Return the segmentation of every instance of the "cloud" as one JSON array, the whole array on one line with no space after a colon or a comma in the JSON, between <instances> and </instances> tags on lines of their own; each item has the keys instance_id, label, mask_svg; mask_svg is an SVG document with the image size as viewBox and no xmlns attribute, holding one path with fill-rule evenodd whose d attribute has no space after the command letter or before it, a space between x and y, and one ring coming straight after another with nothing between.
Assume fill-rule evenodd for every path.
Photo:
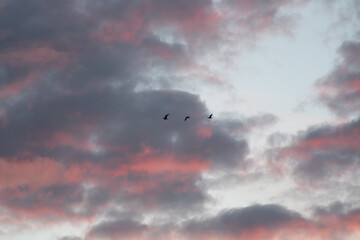
<instances>
[{"instance_id":1,"label":"cloud","mask_svg":"<svg viewBox=\"0 0 360 240\"><path fill-rule=\"evenodd\" d=\"M186 239L226 239L230 240L237 239L283 239L298 240L306 238L335 240L340 238L343 239L353 236L359 231L359 224L357 223L359 215L359 211L354 209L346 213L337 215L334 211L330 214L320 216L316 219L306 219L300 213L287 209L280 205L252 205L248 207L230 209L212 217L192 220L184 224L182 231L186 234Z\"/></svg>"},{"instance_id":2,"label":"cloud","mask_svg":"<svg viewBox=\"0 0 360 240\"><path fill-rule=\"evenodd\" d=\"M82 238L74 236L68 236L60 238L57 240L82 240Z\"/></svg>"},{"instance_id":3,"label":"cloud","mask_svg":"<svg viewBox=\"0 0 360 240\"><path fill-rule=\"evenodd\" d=\"M5 139L0 146L0 206L19 217L31 216L34 221L49 217L74 220L97 220L97 216L115 205L137 213L152 214L167 214L177 220L203 211L210 198L206 191L197 183L202 174L213 169L235 169L243 167L249 150L246 135L240 138L233 133L245 132L274 123L277 118L271 114L239 119L207 119L209 111L199 95L176 89L177 71L209 71L197 62L196 56L224 41L229 45L233 36L245 36L249 39L258 38L262 33L286 28L287 20L279 15L279 9L287 5L289 1L259 1L255 3L246 1L214 3L208 0L184 1L163 0L137 1L112 1L105 3L90 1L61 1L50 4L42 0L26 1L2 1L0 9L0 44L2 48L0 55L0 139ZM151 225L130 218L105 220L94 225L88 236L94 238L105 236L116 238L123 236L135 237L137 232L147 232ZM259 206L222 216L222 220L247 216L247 211L262 214L268 210L281 220L293 217L289 212L272 206L264 207ZM239 221L246 226L254 226L258 223L268 225L270 221L257 218L252 222ZM156 76L166 76L164 86L154 89ZM236 17L236 22L231 21L239 8L244 15ZM168 122L161 119L166 113L170 114ZM138 85L147 85L146 90L138 90ZM188 115L192 116L186 123L182 120Z\"/></svg>"},{"instance_id":4,"label":"cloud","mask_svg":"<svg viewBox=\"0 0 360 240\"><path fill-rule=\"evenodd\" d=\"M225 236L239 236L248 230L261 228L270 229L280 227L293 220L300 220L302 219L300 215L277 205L254 205L245 208L233 209L220 213L218 216L204 221L192 221L185 227L186 231L208 235L217 234L222 234Z\"/></svg>"},{"instance_id":5,"label":"cloud","mask_svg":"<svg viewBox=\"0 0 360 240\"><path fill-rule=\"evenodd\" d=\"M28 213L36 217L38 215L45 215L53 212L57 212L61 215L66 215L66 212L70 211L69 207L74 204L80 201L82 196L81 197L80 189L75 185L61 184L63 185L58 184L47 187L45 187L38 191L33 191L26 186L22 187L13 188L4 190L1 193L1 203L9 208L18 209Z\"/></svg>"},{"instance_id":6,"label":"cloud","mask_svg":"<svg viewBox=\"0 0 360 240\"><path fill-rule=\"evenodd\" d=\"M204 217L200 217L185 221L180 224L167 224L155 223L151 225L143 223L143 219L131 219L128 215L118 216L114 219L106 220L95 225L88 233L86 239L94 239L98 238L111 239L166 239L170 238L175 239L188 239L194 240L203 238L214 240L224 239L228 240L241 239L253 239L257 240L268 239L272 240L279 239L299 240L305 238L337 240L350 238L355 236L359 230L359 211L356 207L345 212L331 211L326 214L319 214L319 209L327 208L329 206L314 209L314 217L311 219L303 217L300 213L288 209L283 206L274 204L262 205L255 204L247 207L230 209L222 211L216 215ZM341 202L336 205L346 205Z\"/></svg>"},{"instance_id":7,"label":"cloud","mask_svg":"<svg viewBox=\"0 0 360 240\"><path fill-rule=\"evenodd\" d=\"M269 161L269 165L275 173L279 175L288 174L293 175L298 182L308 186L316 186L327 183L330 186L334 181L339 183L344 180L352 182L354 173L358 167L360 156L360 150L358 142L360 138L359 132L360 122L358 115L359 103L360 105L359 91L357 84L359 78L358 69L360 63L359 52L360 46L358 42L352 41L353 42L345 41L340 47L338 51L341 57L341 62L335 66L327 76L319 80L315 86L319 94L319 100L332 111L339 116L351 115L354 117L340 123L325 123L311 126L304 130L292 136L288 135L273 135L269 137L268 142L271 146L266 152Z\"/></svg>"},{"instance_id":8,"label":"cloud","mask_svg":"<svg viewBox=\"0 0 360 240\"><path fill-rule=\"evenodd\" d=\"M257 129L262 129L275 124L278 120L276 116L272 114L266 113L265 114L261 114L249 117L237 118L227 118L218 123L219 126L230 134L234 136L236 136L248 134Z\"/></svg>"},{"instance_id":9,"label":"cloud","mask_svg":"<svg viewBox=\"0 0 360 240\"><path fill-rule=\"evenodd\" d=\"M358 69L360 62L360 46L358 42L344 42L339 49L342 60L328 75L318 81L316 87L319 92L320 101L326 105L331 110L340 116L352 114L356 117L349 121L338 124L324 124L312 126L296 135L291 143L287 146L278 147L272 158L279 160L277 165L285 171L293 172L298 180L306 182L323 182L332 180L337 181L350 178L352 174L358 167L360 156L360 148L358 143L360 139L359 131L360 127L360 120L357 115L360 104L360 88L357 87L360 77Z\"/></svg>"},{"instance_id":10,"label":"cloud","mask_svg":"<svg viewBox=\"0 0 360 240\"><path fill-rule=\"evenodd\" d=\"M138 222L130 220L116 220L118 221L113 221L103 222L99 224L94 226L89 233L87 237L87 239L97 239L105 237L107 239L137 239L131 237L136 236L142 235L143 232L147 230L147 226Z\"/></svg>"},{"instance_id":11,"label":"cloud","mask_svg":"<svg viewBox=\"0 0 360 240\"><path fill-rule=\"evenodd\" d=\"M279 157L283 159L287 159L292 162L292 167L294 172L299 179L310 181L327 180L330 178L340 178L345 176L351 172L359 163L360 149L357 141L360 137L359 133L360 121L358 119L348 123L337 125L325 125L313 126L303 132L299 133L292 143L288 146L281 149L281 153Z\"/></svg>"},{"instance_id":12,"label":"cloud","mask_svg":"<svg viewBox=\"0 0 360 240\"><path fill-rule=\"evenodd\" d=\"M351 212L354 208L353 204L346 203L348 204L338 201L335 202L333 202L328 205L324 206L318 206L314 208L314 214L315 216L319 216L321 217L334 215L341 216L346 215Z\"/></svg>"},{"instance_id":13,"label":"cloud","mask_svg":"<svg viewBox=\"0 0 360 240\"><path fill-rule=\"evenodd\" d=\"M360 42L344 42L339 49L340 54L342 59L341 63L337 65L329 75L319 80L317 86L318 90L320 93L320 100L331 110L340 116L353 113L358 114L358 110L360 109L360 74L358 68L360 65Z\"/></svg>"},{"instance_id":14,"label":"cloud","mask_svg":"<svg viewBox=\"0 0 360 240\"><path fill-rule=\"evenodd\" d=\"M196 95L178 91L152 91L136 92L114 89L104 89L76 95L59 93L33 96L30 107L27 99L17 101L7 112L8 125L0 130L1 136L10 139L2 147L0 153L4 172L2 188L4 192L1 196L4 206L27 213L31 210L63 216L88 216L94 214L98 205L83 197L89 193L81 188L81 183L99 182L104 198L103 203L119 199L133 208L147 209L150 207L185 212L200 208L208 198L195 183L198 175L205 171L218 166L226 168L242 165L247 152L247 144L245 139L236 140L219 126L212 126L207 118L206 108ZM71 185L73 190L63 192L64 199L54 205L52 196L37 202L41 205L34 204L38 195L57 196L51 187L60 184ZM205 138L197 133L204 128L212 128L212 135ZM183 116L193 112L192 119L184 124ZM162 116L169 111L171 115L168 121L162 120ZM75 211L76 205L85 205L84 210ZM46 171L44 175L37 175L37 171ZM115 190L119 193L114 195L108 193ZM41 206L47 209L40 211Z\"/></svg>"},{"instance_id":15,"label":"cloud","mask_svg":"<svg viewBox=\"0 0 360 240\"><path fill-rule=\"evenodd\" d=\"M287 15L280 11L282 8L291 7L296 7L307 2L305 1L289 1L285 0L273 1L261 1L263 0L256 1L234 0L219 1L219 5L225 13L226 30L223 34L229 35L233 34L234 38L228 40L235 40L239 41L239 39L243 38L243 40L249 44L253 41L258 39L268 33L290 33L296 22L294 16L290 15Z\"/></svg>"},{"instance_id":16,"label":"cloud","mask_svg":"<svg viewBox=\"0 0 360 240\"><path fill-rule=\"evenodd\" d=\"M256 36L257 32L254 26L249 27L249 23L255 23L262 28L271 30L275 25L283 25L287 20L273 21L274 16L278 9L291 3L291 1L277 1L252 3L224 1L219 6L208 0L198 0L189 2L164 0L150 1L140 1L129 3L122 1L114 1L106 4L89 1L67 1L50 5L40 0L36 0L31 3L24 3L20 1L7 1L0 10L2 23L0 27L4 33L1 39L4 50L0 55L1 62L6 68L6 74L0 82L9 89L1 95L7 98L14 84L23 86L18 91L23 92L33 90L34 83L51 84L71 92L108 85L128 83L135 85L141 79L143 83L150 80L141 76L149 70L159 69L166 76L169 65L178 70L185 71L201 67L194 58L198 51L203 51L208 44L215 46L221 41L235 35L233 32L242 29L237 41L245 36ZM229 27L235 15L229 11L251 9L250 16L244 14L241 20L244 24L237 24L237 28ZM31 85L25 80L27 75L39 74ZM211 74L206 77L213 80L218 78ZM47 78L50 73L51 81ZM21 15L21 19L14 17ZM272 13L268 14L269 8Z\"/></svg>"}]
</instances>

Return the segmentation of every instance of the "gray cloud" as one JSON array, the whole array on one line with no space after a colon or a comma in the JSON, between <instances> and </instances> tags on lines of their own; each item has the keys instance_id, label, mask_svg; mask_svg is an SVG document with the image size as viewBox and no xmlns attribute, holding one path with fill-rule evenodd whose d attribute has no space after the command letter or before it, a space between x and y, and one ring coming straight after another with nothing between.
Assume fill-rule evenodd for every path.
<instances>
[{"instance_id":1,"label":"gray cloud","mask_svg":"<svg viewBox=\"0 0 360 240\"><path fill-rule=\"evenodd\" d=\"M346 114L355 113L357 114L360 107L360 74L359 70L360 62L360 42L344 42L339 49L339 52L343 61L337 66L334 69L329 75L318 81L318 88L320 92L320 100L333 111L340 116Z\"/></svg>"},{"instance_id":2,"label":"gray cloud","mask_svg":"<svg viewBox=\"0 0 360 240\"><path fill-rule=\"evenodd\" d=\"M67 237L62 237L57 240L82 240L82 238L74 236L65 236Z\"/></svg>"},{"instance_id":3,"label":"gray cloud","mask_svg":"<svg viewBox=\"0 0 360 240\"><path fill-rule=\"evenodd\" d=\"M247 140L237 140L230 136L221 127L213 126L207 118L207 110L196 95L177 91L149 91L136 93L122 89L105 89L101 91L93 91L80 95L53 94L44 101L44 95L35 95L32 101L33 107L27 108L28 100L19 101L7 112L9 123L7 127L0 130L2 137L10 139L1 148L1 155L14 161L23 162L37 156L46 157L63 164L70 169L74 165L88 162L95 164L94 167L108 171L116 169L127 171L125 176L103 178L103 176L93 175L92 170L85 168L81 176L85 182L97 176L104 185L99 188L99 194L92 193L84 200L81 190L77 199L72 199L73 190L62 194L65 198L57 205L52 204L52 199L46 199L35 204L38 195L48 192L47 187L35 192L27 191L23 198L13 198L4 193L4 205L16 209L25 209L30 210L42 205L74 215L85 215L94 214L100 204L116 199L136 209L144 209L151 206L171 212L188 212L202 209L202 205L207 199L207 195L195 184L198 174L205 169L197 165L206 166L210 158L210 167L220 166L227 168L242 164L247 152ZM137 156L143 151L146 146L156 152L151 157L154 164L167 164L156 159L171 158L167 160L187 167L183 170L176 166L153 173L146 157ZM140 186L148 188L139 193L126 192L124 188L115 187L117 194L109 194L116 182L123 184L130 184L130 188ZM197 135L197 130L203 127L212 128L213 134L206 139ZM101 152L92 151L85 146L93 136ZM83 211L77 212L67 208L81 203L87 205ZM163 115L168 112L171 114L168 121L162 120ZM185 124L183 117L188 114L192 116ZM135 165L144 165L144 168L131 170ZM146 186L150 181L157 187ZM21 156L21 152L27 152L26 158ZM84 125L92 126L90 131Z\"/></svg>"},{"instance_id":4,"label":"gray cloud","mask_svg":"<svg viewBox=\"0 0 360 240\"><path fill-rule=\"evenodd\" d=\"M320 206L314 207L314 209L313 211L316 216L326 216L335 215L339 216L348 214L354 207L353 208L353 204L346 203L338 201L334 202L333 202L328 205L324 206Z\"/></svg>"},{"instance_id":5,"label":"gray cloud","mask_svg":"<svg viewBox=\"0 0 360 240\"><path fill-rule=\"evenodd\" d=\"M360 150L354 139L358 138L358 132L360 125L359 119L358 119L351 122L336 126L332 125L327 125L313 126L303 132L299 133L290 146L281 149L282 156L286 158L291 159L294 167L294 171L297 177L304 180L323 180L341 175L347 175L360 160Z\"/></svg>"},{"instance_id":6,"label":"gray cloud","mask_svg":"<svg viewBox=\"0 0 360 240\"><path fill-rule=\"evenodd\" d=\"M359 137L360 119L356 116L353 120L340 124L325 124L312 126L304 131L298 133L290 144L284 147L274 147L268 151L272 160L288 159L290 163L290 166L298 180L316 182L335 180L343 177L350 176L355 169L360 160L360 149L357 143ZM342 60L327 76L319 80L316 86L319 91L319 97L321 102L325 104L328 108L340 116L345 116L351 114L357 115L360 104L359 72L358 67L360 64L360 47L359 42L344 42L338 50ZM279 162L280 166L284 162Z\"/></svg>"},{"instance_id":7,"label":"gray cloud","mask_svg":"<svg viewBox=\"0 0 360 240\"><path fill-rule=\"evenodd\" d=\"M15 189L9 189L2 191L1 196L2 200L2 204L8 207L16 209L22 209L27 211L38 212L50 210L49 213L52 214L52 211L71 212L71 208L74 204L79 203L82 199L82 195L78 186L74 185L51 185L53 186L46 187L38 191L34 192L27 186L18 187Z\"/></svg>"},{"instance_id":8,"label":"gray cloud","mask_svg":"<svg viewBox=\"0 0 360 240\"><path fill-rule=\"evenodd\" d=\"M175 83L172 71L194 64L193 56L207 46L214 46L224 35L220 33L229 20L223 20L228 16L221 16L211 0L183 1L112 1L105 3L90 1L58 1L50 4L41 0L27 1L2 1L0 9L0 139L5 139L0 146L0 157L6 166L18 166L9 169L18 173L12 175L22 180L1 189L0 200L2 207L25 214L51 214L69 217L93 217L103 210L106 204L113 203L129 207L129 211L166 211L175 216L203 210L204 204L209 198L205 190L196 184L202 171L213 168L233 169L243 165L248 152L247 136L239 137L234 134L234 129L247 131L251 128L260 128L277 121L272 114L232 120L207 119L209 111L198 95L184 91L170 90ZM148 228L138 221L122 219L100 223L92 229L88 236L132 234ZM49 182L40 183L29 181L38 176L30 176L21 164L36 162L39 157L51 163L55 172L62 176L62 180L48 178ZM276 21L267 26L261 19L272 19L282 5L277 2L268 10L261 7L243 21L248 22L258 18L260 22L255 22L257 30L272 28ZM169 89L151 90L153 79L148 70L166 72ZM147 91L137 91L139 84L150 86ZM166 37L167 33L180 40L171 42ZM165 113L171 114L168 121L161 120ZM183 118L190 114L190 120L185 123ZM92 182L96 187L83 187ZM39 169L39 175L49 169ZM214 39L205 45L203 40Z\"/></svg>"},{"instance_id":9,"label":"gray cloud","mask_svg":"<svg viewBox=\"0 0 360 240\"><path fill-rule=\"evenodd\" d=\"M177 173L176 172L163 173L155 175L140 174L138 173L130 174L130 176L122 181L126 180L131 184L140 184L140 186L150 183L146 190L139 193L126 193L125 191L120 194L119 203L125 204L127 208L136 210L143 209L144 211L152 209L156 209L165 210L170 215L178 216L201 212L205 209L203 205L209 198L202 188L196 185L197 177L192 174Z\"/></svg>"},{"instance_id":10,"label":"gray cloud","mask_svg":"<svg viewBox=\"0 0 360 240\"><path fill-rule=\"evenodd\" d=\"M106 221L98 224L93 227L88 234L87 239L97 239L101 238L112 239L119 239L119 238L123 239L128 238L132 239L133 236L138 236L148 229L148 226L134 220L126 220L120 219L122 220L110 221Z\"/></svg>"},{"instance_id":11,"label":"gray cloud","mask_svg":"<svg viewBox=\"0 0 360 240\"><path fill-rule=\"evenodd\" d=\"M239 237L245 230L255 230L258 228L273 229L285 227L285 225L294 220L303 220L300 214L296 213L278 205L253 205L248 207L227 210L212 218L199 220L193 220L187 223L184 227L185 231L191 234L203 236L211 235L216 236L235 236Z\"/></svg>"}]
</instances>

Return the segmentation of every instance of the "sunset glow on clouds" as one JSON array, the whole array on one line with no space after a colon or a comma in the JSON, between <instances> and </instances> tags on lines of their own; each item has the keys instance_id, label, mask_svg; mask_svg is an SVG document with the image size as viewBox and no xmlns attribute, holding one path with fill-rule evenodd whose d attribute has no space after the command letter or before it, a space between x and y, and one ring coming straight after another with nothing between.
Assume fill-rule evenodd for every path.
<instances>
[{"instance_id":1,"label":"sunset glow on clouds","mask_svg":"<svg viewBox=\"0 0 360 240\"><path fill-rule=\"evenodd\" d=\"M13 240L123 240L220 240L250 239L259 240L354 240L360 238L360 110L360 8L355 0L334 1L312 0L169 0L102 1L80 0L45 1L3 0L0 6L0 239ZM167 121L162 119L165 114L170 114Z\"/></svg>"}]
</instances>

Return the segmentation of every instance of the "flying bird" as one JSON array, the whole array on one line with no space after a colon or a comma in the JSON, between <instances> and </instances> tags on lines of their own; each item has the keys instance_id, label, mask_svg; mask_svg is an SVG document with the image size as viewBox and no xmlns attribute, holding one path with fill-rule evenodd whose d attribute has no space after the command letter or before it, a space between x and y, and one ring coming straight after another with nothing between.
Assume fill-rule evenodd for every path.
<instances>
[{"instance_id":1,"label":"flying bird","mask_svg":"<svg viewBox=\"0 0 360 240\"><path fill-rule=\"evenodd\" d=\"M190 116L186 116L185 120L183 121L185 121L190 118Z\"/></svg>"},{"instance_id":2,"label":"flying bird","mask_svg":"<svg viewBox=\"0 0 360 240\"><path fill-rule=\"evenodd\" d=\"M213 114L209 114L211 115L207 118L212 119Z\"/></svg>"},{"instance_id":3,"label":"flying bird","mask_svg":"<svg viewBox=\"0 0 360 240\"><path fill-rule=\"evenodd\" d=\"M163 118L164 120L168 120L168 116L171 114L166 114Z\"/></svg>"}]
</instances>

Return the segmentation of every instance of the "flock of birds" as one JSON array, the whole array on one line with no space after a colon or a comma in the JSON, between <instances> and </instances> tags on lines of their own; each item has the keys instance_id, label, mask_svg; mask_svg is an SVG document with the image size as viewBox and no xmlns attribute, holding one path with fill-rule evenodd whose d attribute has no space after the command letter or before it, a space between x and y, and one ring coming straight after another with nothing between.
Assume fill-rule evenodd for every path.
<instances>
[{"instance_id":1,"label":"flock of birds","mask_svg":"<svg viewBox=\"0 0 360 240\"><path fill-rule=\"evenodd\" d=\"M171 114L166 114L163 118L164 120L168 120L168 116ZM208 117L208 119L212 119L213 114L210 114ZM190 118L190 117L191 116L186 116L184 121L188 121L186 120Z\"/></svg>"}]
</instances>

